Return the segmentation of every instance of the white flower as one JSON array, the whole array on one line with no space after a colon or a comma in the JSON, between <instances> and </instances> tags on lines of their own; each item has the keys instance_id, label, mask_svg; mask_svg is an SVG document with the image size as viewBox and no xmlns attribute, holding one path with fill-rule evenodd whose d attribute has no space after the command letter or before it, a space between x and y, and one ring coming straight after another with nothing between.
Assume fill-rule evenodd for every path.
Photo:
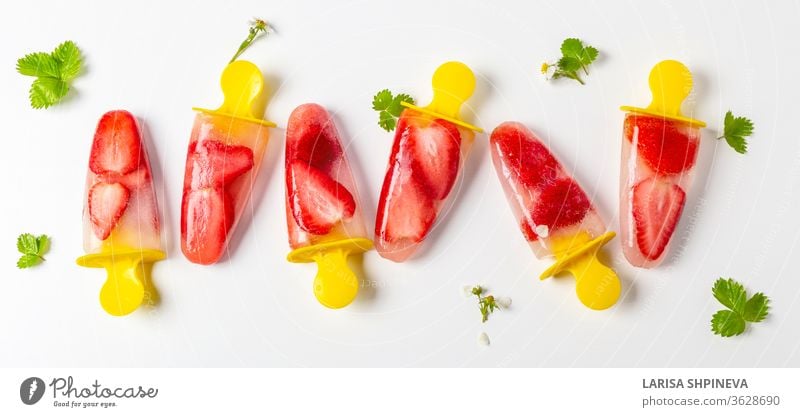
<instances>
[{"instance_id":1,"label":"white flower","mask_svg":"<svg viewBox=\"0 0 800 417\"><path fill-rule=\"evenodd\" d=\"M488 336L485 332L481 332L478 337L478 343L480 346L487 347L490 345L490 340Z\"/></svg>"},{"instance_id":2,"label":"white flower","mask_svg":"<svg viewBox=\"0 0 800 417\"><path fill-rule=\"evenodd\" d=\"M495 300L496 303L500 308L505 309L509 308L511 306L512 302L511 298L507 297L496 297Z\"/></svg>"}]
</instances>

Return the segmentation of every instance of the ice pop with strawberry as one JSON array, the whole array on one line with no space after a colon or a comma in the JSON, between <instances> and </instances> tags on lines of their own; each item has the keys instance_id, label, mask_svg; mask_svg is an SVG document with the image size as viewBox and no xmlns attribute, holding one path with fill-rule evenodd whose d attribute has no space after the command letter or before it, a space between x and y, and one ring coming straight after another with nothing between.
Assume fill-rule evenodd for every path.
<instances>
[{"instance_id":1,"label":"ice pop with strawberry","mask_svg":"<svg viewBox=\"0 0 800 417\"><path fill-rule=\"evenodd\" d=\"M262 119L266 104L263 93L265 86L264 78L257 66L250 62L236 59L258 34L269 30L264 21L256 20L248 37L222 73L221 82L224 98L222 106L215 110L195 108L196 114L187 152L181 209L181 249L187 259L194 263L207 265L215 263L223 257L230 239L247 204L265 152L270 130L276 124Z\"/></svg>"},{"instance_id":2,"label":"ice pop with strawberry","mask_svg":"<svg viewBox=\"0 0 800 417\"><path fill-rule=\"evenodd\" d=\"M347 265L347 255L365 252L372 248L372 242L368 238L360 207L356 186L334 121L325 108L317 104L303 104L293 111L288 122L286 132L286 216L291 251L287 258L291 262L317 262L318 273L314 281L314 293L319 302L328 308L341 308L351 303L357 294L359 285L358 279Z\"/></svg>"},{"instance_id":3,"label":"ice pop with strawberry","mask_svg":"<svg viewBox=\"0 0 800 417\"><path fill-rule=\"evenodd\" d=\"M576 293L581 302L592 309L601 310L612 306L620 296L621 284L615 272L601 263L596 256L601 247L615 236L614 232L607 231L605 224L588 196L541 140L525 126L516 122L504 122L491 133L490 144L492 160L508 201L520 230L537 258L554 257L557 262L540 275L540 279L545 279L563 271L569 271L576 279Z\"/></svg>"},{"instance_id":4,"label":"ice pop with strawberry","mask_svg":"<svg viewBox=\"0 0 800 417\"><path fill-rule=\"evenodd\" d=\"M158 211L147 151L135 118L130 112L118 110L105 113L99 121L94 137L90 154L83 213L83 238L85 255L77 259L78 265L93 268L106 268L107 279L100 293L100 302L105 311L112 315L119 316L129 314L146 301L154 302L157 296L149 276L153 262L164 259L165 255L162 249Z\"/></svg>"},{"instance_id":5,"label":"ice pop with strawberry","mask_svg":"<svg viewBox=\"0 0 800 417\"><path fill-rule=\"evenodd\" d=\"M442 208L452 197L454 189L473 141L475 131L482 132L478 128L462 121L459 116L461 105L472 95L475 85L474 73L464 64L459 62L447 62L439 67L433 75L433 99L427 107L419 107L409 103L402 103L404 108L397 123L394 140L379 200L375 230L376 248L380 255L396 262L401 262L409 258L421 245L435 223Z\"/></svg>"},{"instance_id":6,"label":"ice pop with strawberry","mask_svg":"<svg viewBox=\"0 0 800 417\"><path fill-rule=\"evenodd\" d=\"M623 106L622 110L626 111L623 130L620 190L620 228L624 254L632 265L647 268L659 265L664 259L684 208L688 192L692 182L699 148L700 129L705 126L705 122L681 115L681 105L692 89L692 76L687 67L678 61L666 60L657 64L650 73L649 82L653 98L651 104L646 108Z\"/></svg>"}]
</instances>

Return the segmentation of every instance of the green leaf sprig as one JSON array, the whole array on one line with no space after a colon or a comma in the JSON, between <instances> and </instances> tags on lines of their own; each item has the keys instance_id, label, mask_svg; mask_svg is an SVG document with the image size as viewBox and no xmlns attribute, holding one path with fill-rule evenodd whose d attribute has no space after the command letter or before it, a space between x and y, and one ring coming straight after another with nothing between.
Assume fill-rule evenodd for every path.
<instances>
[{"instance_id":1,"label":"green leaf sprig","mask_svg":"<svg viewBox=\"0 0 800 417\"><path fill-rule=\"evenodd\" d=\"M402 101L411 104L415 104L414 100L410 95L401 93L394 95L387 88L378 92L374 97L372 103L372 108L379 112L379 119L378 123L380 127L389 132L395 129L398 119L403 110Z\"/></svg>"},{"instance_id":2,"label":"green leaf sprig","mask_svg":"<svg viewBox=\"0 0 800 417\"><path fill-rule=\"evenodd\" d=\"M239 48L235 54L228 63L231 63L237 59L261 34L265 34L269 33L273 31L272 27L268 25L266 21L261 19L255 18L251 23L248 34L244 41L240 44Z\"/></svg>"},{"instance_id":3,"label":"green leaf sprig","mask_svg":"<svg viewBox=\"0 0 800 417\"><path fill-rule=\"evenodd\" d=\"M484 295L486 291L480 286L473 286L470 292L478 298L478 303L482 318L482 322L486 322L490 314L491 314L497 309L510 308L511 300L507 298L496 298L492 295Z\"/></svg>"},{"instance_id":4,"label":"green leaf sprig","mask_svg":"<svg viewBox=\"0 0 800 417\"><path fill-rule=\"evenodd\" d=\"M770 300L762 293L757 293L748 299L744 286L732 279L719 278L715 283L712 289L713 296L728 309L716 311L711 320L712 331L724 337L735 336L744 333L746 326L746 322L761 322L768 316Z\"/></svg>"},{"instance_id":5,"label":"green leaf sprig","mask_svg":"<svg viewBox=\"0 0 800 417\"><path fill-rule=\"evenodd\" d=\"M585 75L589 75L588 69L589 65L595 61L599 54L597 49L588 45L584 45L582 41L576 38L568 38L563 41L561 47L562 57L558 59L555 63L550 63L546 62L542 64L541 71L544 75L549 75L549 79L567 78L575 80L581 84L585 84L580 75L581 70Z\"/></svg>"},{"instance_id":6,"label":"green leaf sprig","mask_svg":"<svg viewBox=\"0 0 800 417\"><path fill-rule=\"evenodd\" d=\"M46 235L33 236L33 234L25 233L18 236L17 243L17 249L22 255L17 262L17 267L21 269L32 267L39 264L46 259L42 256L49 250L50 238Z\"/></svg>"},{"instance_id":7,"label":"green leaf sprig","mask_svg":"<svg viewBox=\"0 0 800 417\"><path fill-rule=\"evenodd\" d=\"M747 143L746 138L754 133L754 125L752 121L745 117L734 117L733 113L729 110L726 114L724 120L724 130L723 135L717 138L718 140L724 138L729 145L737 152L744 155L747 151Z\"/></svg>"},{"instance_id":8,"label":"green leaf sprig","mask_svg":"<svg viewBox=\"0 0 800 417\"><path fill-rule=\"evenodd\" d=\"M29 94L31 106L36 109L47 108L60 102L67 94L70 88L70 82L79 75L82 67L82 59L80 50L73 41L65 41L56 47L52 53L38 52L25 55L17 61L16 70L23 75L36 77L32 84Z\"/></svg>"}]
</instances>

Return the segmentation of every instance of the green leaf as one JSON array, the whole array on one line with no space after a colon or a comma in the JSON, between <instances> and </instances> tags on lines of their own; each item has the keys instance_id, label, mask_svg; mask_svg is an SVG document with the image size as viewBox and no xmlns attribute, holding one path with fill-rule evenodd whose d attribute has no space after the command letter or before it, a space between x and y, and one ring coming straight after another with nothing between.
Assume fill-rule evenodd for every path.
<instances>
[{"instance_id":1,"label":"green leaf","mask_svg":"<svg viewBox=\"0 0 800 417\"><path fill-rule=\"evenodd\" d=\"M732 279L727 279L719 278L715 283L712 289L712 292L715 298L722 304L740 315L744 308L746 301L746 292L743 286Z\"/></svg>"},{"instance_id":2,"label":"green leaf","mask_svg":"<svg viewBox=\"0 0 800 417\"><path fill-rule=\"evenodd\" d=\"M599 54L598 50L592 46L584 45L582 41L576 38L568 38L563 41L561 47L562 56L557 60L555 65L545 63L542 67L542 73L547 74L547 70L553 66L557 68L552 75L551 79L566 78L573 79L584 85L584 83L578 73L581 69L585 74L588 74L588 66L595 61Z\"/></svg>"},{"instance_id":3,"label":"green leaf","mask_svg":"<svg viewBox=\"0 0 800 417\"><path fill-rule=\"evenodd\" d=\"M38 77L44 76L53 77L59 77L59 62L47 53L39 52L26 55L17 61L17 71L22 75Z\"/></svg>"},{"instance_id":4,"label":"green leaf","mask_svg":"<svg viewBox=\"0 0 800 417\"><path fill-rule=\"evenodd\" d=\"M18 236L17 241L17 249L22 255L17 262L17 268L28 268L36 265L44 261L43 255L48 251L50 239L45 235L35 236L29 233L25 233Z\"/></svg>"},{"instance_id":5,"label":"green leaf","mask_svg":"<svg viewBox=\"0 0 800 417\"><path fill-rule=\"evenodd\" d=\"M29 96L32 108L47 108L61 101L70 89L69 82L80 74L82 62L80 49L71 41L65 41L55 48L51 54L40 52L27 55L17 61L17 70L20 74L37 77L33 82L29 92Z\"/></svg>"},{"instance_id":6,"label":"green leaf","mask_svg":"<svg viewBox=\"0 0 800 417\"><path fill-rule=\"evenodd\" d=\"M402 102L406 102L411 104L415 103L412 97L407 94L398 94L394 97L389 89L385 89L380 91L373 97L372 108L379 112L379 126L384 129L391 132L395 129L397 120L403 110Z\"/></svg>"},{"instance_id":7,"label":"green leaf","mask_svg":"<svg viewBox=\"0 0 800 417\"><path fill-rule=\"evenodd\" d=\"M79 49L75 43L71 41L65 41L56 48L52 54L53 58L58 61L60 69L59 71L60 79L64 81L69 81L75 78L80 73L81 67L81 54Z\"/></svg>"},{"instance_id":8,"label":"green leaf","mask_svg":"<svg viewBox=\"0 0 800 417\"><path fill-rule=\"evenodd\" d=\"M388 109L392 102L393 98L391 91L387 89L385 89L378 92L374 97L372 102L373 110L380 111Z\"/></svg>"},{"instance_id":9,"label":"green leaf","mask_svg":"<svg viewBox=\"0 0 800 417\"><path fill-rule=\"evenodd\" d=\"M576 38L567 38L562 42L561 49L562 55L566 57L578 57L582 52L584 48L582 41Z\"/></svg>"},{"instance_id":10,"label":"green leaf","mask_svg":"<svg viewBox=\"0 0 800 417\"><path fill-rule=\"evenodd\" d=\"M566 56L559 59L557 65L559 69L565 72L573 72L578 71L581 67L581 63L578 58L572 57L568 57Z\"/></svg>"},{"instance_id":11,"label":"green leaf","mask_svg":"<svg viewBox=\"0 0 800 417\"><path fill-rule=\"evenodd\" d=\"M28 253L35 254L39 253L39 242L35 236L29 233L25 233L18 236L17 243L17 248L19 252L24 254Z\"/></svg>"},{"instance_id":12,"label":"green leaf","mask_svg":"<svg viewBox=\"0 0 800 417\"><path fill-rule=\"evenodd\" d=\"M37 265L42 262L41 258L35 255L31 254L26 254L21 256L17 262L17 267L21 269L28 268Z\"/></svg>"},{"instance_id":13,"label":"green leaf","mask_svg":"<svg viewBox=\"0 0 800 417\"><path fill-rule=\"evenodd\" d=\"M734 117L733 113L729 110L726 114L724 120L724 134L717 139L725 138L727 143L738 153L743 154L747 152L747 144L746 137L751 136L754 130L754 126L751 120L745 117Z\"/></svg>"},{"instance_id":14,"label":"green leaf","mask_svg":"<svg viewBox=\"0 0 800 417\"><path fill-rule=\"evenodd\" d=\"M40 77L33 81L30 91L30 96L31 106L36 109L43 108L47 108L59 102L66 94L69 89L69 85L65 82L56 78L46 77Z\"/></svg>"},{"instance_id":15,"label":"green leaf","mask_svg":"<svg viewBox=\"0 0 800 417\"><path fill-rule=\"evenodd\" d=\"M749 299L745 305L743 315L744 320L751 322L760 322L764 320L768 314L769 308L769 299L761 292L755 294Z\"/></svg>"},{"instance_id":16,"label":"green leaf","mask_svg":"<svg viewBox=\"0 0 800 417\"><path fill-rule=\"evenodd\" d=\"M738 314L733 311L727 310L719 310L712 318L711 323L714 334L718 334L724 337L729 337L741 334L745 329L745 320Z\"/></svg>"}]
</instances>

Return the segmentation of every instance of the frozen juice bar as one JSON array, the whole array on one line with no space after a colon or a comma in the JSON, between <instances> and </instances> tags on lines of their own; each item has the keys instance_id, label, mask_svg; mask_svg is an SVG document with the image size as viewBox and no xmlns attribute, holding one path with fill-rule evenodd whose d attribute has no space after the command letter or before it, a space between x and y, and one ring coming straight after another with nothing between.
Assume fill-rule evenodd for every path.
<instances>
[{"instance_id":1,"label":"frozen juice bar","mask_svg":"<svg viewBox=\"0 0 800 417\"><path fill-rule=\"evenodd\" d=\"M474 139L474 131L482 131L460 120L459 115L461 105L472 95L475 85L475 76L467 66L459 62L447 62L439 67L434 74L432 83L434 94L432 102L427 107L418 107L407 103L398 121L393 144L379 200L375 229L376 249L382 257L398 262L405 261L419 248L435 223L441 210L450 199Z\"/></svg>"},{"instance_id":2,"label":"frozen juice bar","mask_svg":"<svg viewBox=\"0 0 800 417\"><path fill-rule=\"evenodd\" d=\"M633 266L649 268L659 265L666 256L669 243L679 222L694 175L694 169L699 149L700 129L705 126L704 122L683 116L679 107L692 89L692 77L688 69L678 61L661 61L651 71L649 79L653 100L648 108L623 107L625 114L622 143L622 161L620 181L620 228L624 255Z\"/></svg>"},{"instance_id":3,"label":"frozen juice bar","mask_svg":"<svg viewBox=\"0 0 800 417\"><path fill-rule=\"evenodd\" d=\"M217 110L195 108L196 114L187 152L181 209L181 249L187 259L194 263L207 265L218 262L225 253L230 238L246 206L266 148L270 128L275 124L259 118L263 113L262 93L264 86L262 74L254 64L241 60L230 63L223 72L221 81L224 97L224 104Z\"/></svg>"},{"instance_id":4,"label":"frozen juice bar","mask_svg":"<svg viewBox=\"0 0 800 417\"><path fill-rule=\"evenodd\" d=\"M537 258L555 258L556 262L539 277L544 279L563 271L569 271L576 279L577 296L583 304L593 309L604 309L613 305L619 297L621 285L615 272L598 261L596 254L602 246L614 237L614 233L608 231L589 197L536 135L520 123L506 122L497 127L491 134L490 143L492 160L508 201L520 230Z\"/></svg>"},{"instance_id":5,"label":"frozen juice bar","mask_svg":"<svg viewBox=\"0 0 800 417\"><path fill-rule=\"evenodd\" d=\"M372 242L368 239L355 184L339 135L333 120L325 108L317 104L305 104L296 108L292 113L287 124L285 169L286 189L286 213L289 243L292 250L287 259L292 262L317 262L318 273L314 282L314 293L319 302L330 308L340 308L349 304L356 296L359 285L358 279L348 266L346 260L349 254L363 252L372 248Z\"/></svg>"},{"instance_id":6,"label":"frozen juice bar","mask_svg":"<svg viewBox=\"0 0 800 417\"><path fill-rule=\"evenodd\" d=\"M127 111L119 110L105 113L99 121L93 141L90 153L83 213L83 238L85 255L77 259L77 263L84 267L105 268L108 276L100 294L101 305L109 314L121 316L132 312L147 299L154 302L156 295L150 283L149 274L153 262L164 259L165 255L162 251L158 210L147 153L135 117Z\"/></svg>"}]
</instances>

